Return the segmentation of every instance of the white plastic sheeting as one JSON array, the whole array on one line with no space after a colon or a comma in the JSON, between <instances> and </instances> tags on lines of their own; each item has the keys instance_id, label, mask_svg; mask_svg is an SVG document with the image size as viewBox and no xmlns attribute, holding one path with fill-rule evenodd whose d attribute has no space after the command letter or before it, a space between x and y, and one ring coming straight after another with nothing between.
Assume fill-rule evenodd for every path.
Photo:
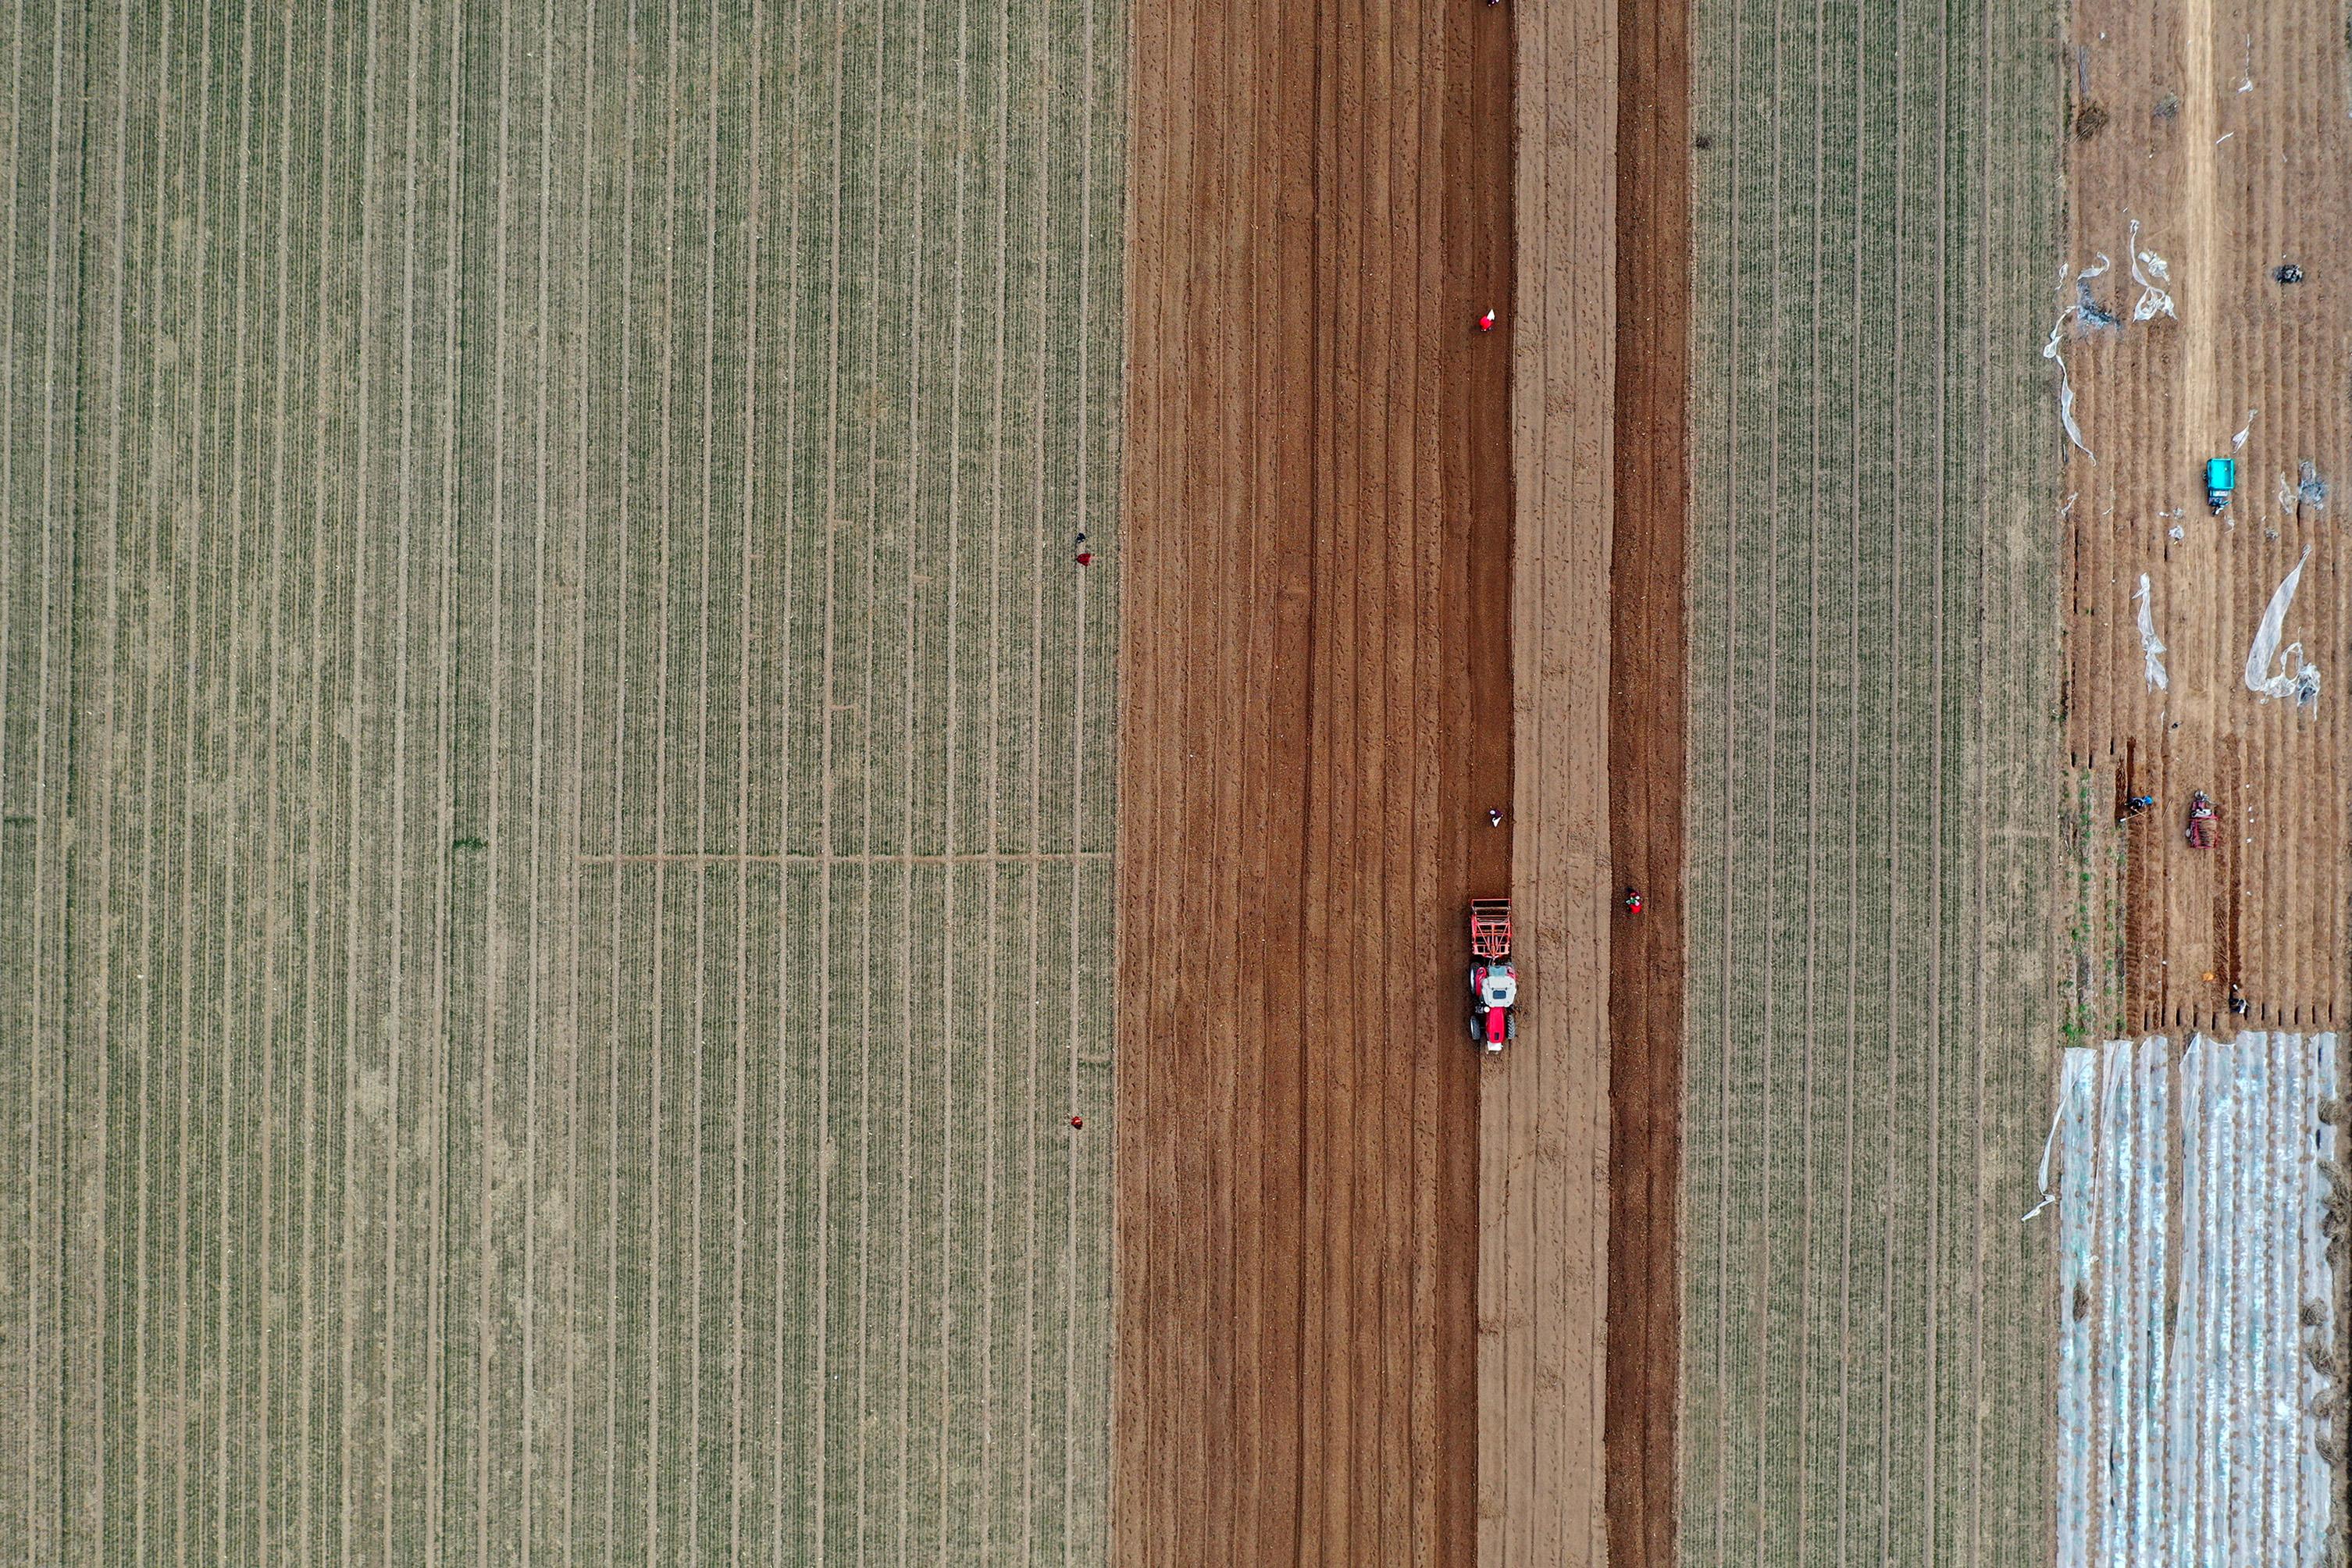
<instances>
[{"instance_id":1,"label":"white plastic sheeting","mask_svg":"<svg viewBox=\"0 0 2352 1568\"><path fill-rule=\"evenodd\" d=\"M2317 700L2321 672L2305 659L2300 641L2281 647L2284 621L2312 550L2306 545L2296 563L2273 592L2249 651L2243 676L2249 690L2269 699L2294 698L2299 706Z\"/></svg>"},{"instance_id":2,"label":"white plastic sheeting","mask_svg":"<svg viewBox=\"0 0 2352 1568\"><path fill-rule=\"evenodd\" d=\"M2178 1063L2180 1215L2168 1214L2173 1068L2166 1037L2068 1049L2062 1081L2057 1521L2058 1568L2198 1568L2245 1563L2294 1568L2321 1563L2334 1500L2314 1409L2326 1387L2307 1358L2307 1342L2332 1335L2332 1284L2319 1225L2325 1191L2320 1162L2335 1157L2335 1130L2317 1120L2320 1104L2338 1092L2336 1036L2249 1033L2229 1043L2197 1036ZM2305 1303L2317 1303L2318 1325L2300 1321Z\"/></svg>"},{"instance_id":3,"label":"white plastic sheeting","mask_svg":"<svg viewBox=\"0 0 2352 1568\"><path fill-rule=\"evenodd\" d=\"M2162 658L2167 649L2158 634L2154 622L2150 574L2140 574L2138 589L2133 596L2137 608L2137 625L2144 653L2144 676L2149 689L2163 690L2168 689L2168 678Z\"/></svg>"},{"instance_id":4,"label":"white plastic sheeting","mask_svg":"<svg viewBox=\"0 0 2352 1568\"><path fill-rule=\"evenodd\" d=\"M2134 321L2146 322L2159 314L2179 320L2175 302L2168 289L2171 281L2166 258L2156 252L2137 247L2140 222L2135 217L2130 220L2126 249L2130 258L2132 279L2143 289L2131 312Z\"/></svg>"}]
</instances>

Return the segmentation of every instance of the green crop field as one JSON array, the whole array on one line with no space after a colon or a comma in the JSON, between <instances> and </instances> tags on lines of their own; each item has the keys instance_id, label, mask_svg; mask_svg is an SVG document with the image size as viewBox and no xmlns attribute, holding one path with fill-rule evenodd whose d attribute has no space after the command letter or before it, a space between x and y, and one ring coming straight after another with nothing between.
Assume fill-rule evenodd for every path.
<instances>
[{"instance_id":1,"label":"green crop field","mask_svg":"<svg viewBox=\"0 0 2352 1568\"><path fill-rule=\"evenodd\" d=\"M1695 363L1694 445L1691 897L1681 1553L1685 1564L2002 1564L2041 1562L2050 1551L2052 1350L2049 1215L2028 1224L2063 1033L2053 944L2059 812L2056 414L2041 348L2059 246L2057 7L2044 0L1872 5L1864 0L1700 0L1696 68Z\"/></svg>"},{"instance_id":2,"label":"green crop field","mask_svg":"<svg viewBox=\"0 0 2352 1568\"><path fill-rule=\"evenodd\" d=\"M1115 577L1072 562L1079 528L1115 558L1126 16L1120 0L738 0L726 4L14 0L0 11L0 1563L1097 1562L1107 1550Z\"/></svg>"}]
</instances>

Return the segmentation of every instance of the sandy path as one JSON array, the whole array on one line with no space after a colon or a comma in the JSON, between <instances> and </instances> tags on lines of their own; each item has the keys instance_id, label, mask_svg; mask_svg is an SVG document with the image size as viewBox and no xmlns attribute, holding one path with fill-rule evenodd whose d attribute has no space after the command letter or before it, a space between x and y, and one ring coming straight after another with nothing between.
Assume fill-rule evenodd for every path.
<instances>
[{"instance_id":1,"label":"sandy path","mask_svg":"<svg viewBox=\"0 0 2352 1568\"><path fill-rule=\"evenodd\" d=\"M2152 793L2158 805L2126 838L2122 1022L2135 1031L2209 1026L2224 1018L2229 983L2242 983L2258 1026L2330 1026L2344 997L2345 907L2339 676L2346 667L2346 589L2327 509L2293 496L2302 461L2331 483L2352 468L2352 414L2340 395L2338 360L2352 318L2352 289L2332 260L2344 226L2316 193L2343 188L2352 159L2342 100L2340 16L2314 3L2263 7L2229 0L2189 0L2147 14L2108 0L2086 0L2074 15L2070 76L2078 116L2095 104L2105 127L2069 142L2070 264L2079 270L2105 251L2115 265L2088 283L2095 303L2121 321L2073 334L2064 344L2089 457L2070 451L2069 740L2077 763L2095 770L2094 820L2126 794ZM2313 552L2284 631L2321 674L2320 700L2304 710L2247 690L2243 666L2265 603L2308 546ZM2135 321L2134 248L2163 258L2178 316ZM2170 689L2149 689L2130 595L2147 573ZM2202 505L2202 461L2230 452L2242 430L2237 498L2218 521ZM2190 851L2180 832L2191 791L2202 789L2221 808L2215 851ZM2281 285L2273 269L2293 260L2306 279Z\"/></svg>"},{"instance_id":2,"label":"sandy path","mask_svg":"<svg viewBox=\"0 0 2352 1568\"><path fill-rule=\"evenodd\" d=\"M1507 317L1509 16L1499 9L1378 4L1301 19L1256 0L1196 0L1136 16L1123 675L1116 1552L1129 1562L1465 1561L1473 1539L1476 1058L1463 1034L1460 920L1472 892L1508 886L1509 838L1485 828L1483 809L1509 800L1509 508L1505 405L1510 334L1475 335L1470 321L1491 303Z\"/></svg>"}]
</instances>

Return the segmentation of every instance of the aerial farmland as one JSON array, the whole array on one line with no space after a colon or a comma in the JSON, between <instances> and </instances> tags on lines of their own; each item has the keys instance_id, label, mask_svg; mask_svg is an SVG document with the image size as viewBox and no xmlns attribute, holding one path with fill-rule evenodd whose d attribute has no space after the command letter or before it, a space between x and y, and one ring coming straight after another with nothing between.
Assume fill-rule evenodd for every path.
<instances>
[{"instance_id":1,"label":"aerial farmland","mask_svg":"<svg viewBox=\"0 0 2352 1568\"><path fill-rule=\"evenodd\" d=\"M2318 0L0 0L0 1564L1290 1564L2347 1568L2347 1190L2344 1176L2348 610L2336 489L2352 470L2348 35Z\"/></svg>"},{"instance_id":2,"label":"aerial farmland","mask_svg":"<svg viewBox=\"0 0 2352 1568\"><path fill-rule=\"evenodd\" d=\"M1116 561L1123 20L1117 5L137 5L27 4L0 10L5 101L5 830L0 1555L12 1562L809 1562L871 1552L999 1562L1100 1558L1107 1522L1115 574L1074 563L1079 531Z\"/></svg>"}]
</instances>

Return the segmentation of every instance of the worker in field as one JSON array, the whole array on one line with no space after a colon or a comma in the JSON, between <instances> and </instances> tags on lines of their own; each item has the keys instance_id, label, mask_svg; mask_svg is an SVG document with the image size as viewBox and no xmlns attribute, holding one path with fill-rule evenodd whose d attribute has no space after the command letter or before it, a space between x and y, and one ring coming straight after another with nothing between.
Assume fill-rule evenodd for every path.
<instances>
[{"instance_id":1,"label":"worker in field","mask_svg":"<svg viewBox=\"0 0 2352 1568\"><path fill-rule=\"evenodd\" d=\"M1490 828L1499 828L1502 823L1503 814L1500 808L1490 808L1487 812Z\"/></svg>"},{"instance_id":2,"label":"worker in field","mask_svg":"<svg viewBox=\"0 0 2352 1568\"><path fill-rule=\"evenodd\" d=\"M2119 819L2119 824L2140 815L2152 808L2156 800L2151 795L2137 795L2127 798L2126 805L2126 816Z\"/></svg>"},{"instance_id":3,"label":"worker in field","mask_svg":"<svg viewBox=\"0 0 2352 1568\"><path fill-rule=\"evenodd\" d=\"M1622 897L1622 906L1627 913L1636 915L1643 911L1643 897L1639 890L1629 885L1624 890Z\"/></svg>"}]
</instances>

